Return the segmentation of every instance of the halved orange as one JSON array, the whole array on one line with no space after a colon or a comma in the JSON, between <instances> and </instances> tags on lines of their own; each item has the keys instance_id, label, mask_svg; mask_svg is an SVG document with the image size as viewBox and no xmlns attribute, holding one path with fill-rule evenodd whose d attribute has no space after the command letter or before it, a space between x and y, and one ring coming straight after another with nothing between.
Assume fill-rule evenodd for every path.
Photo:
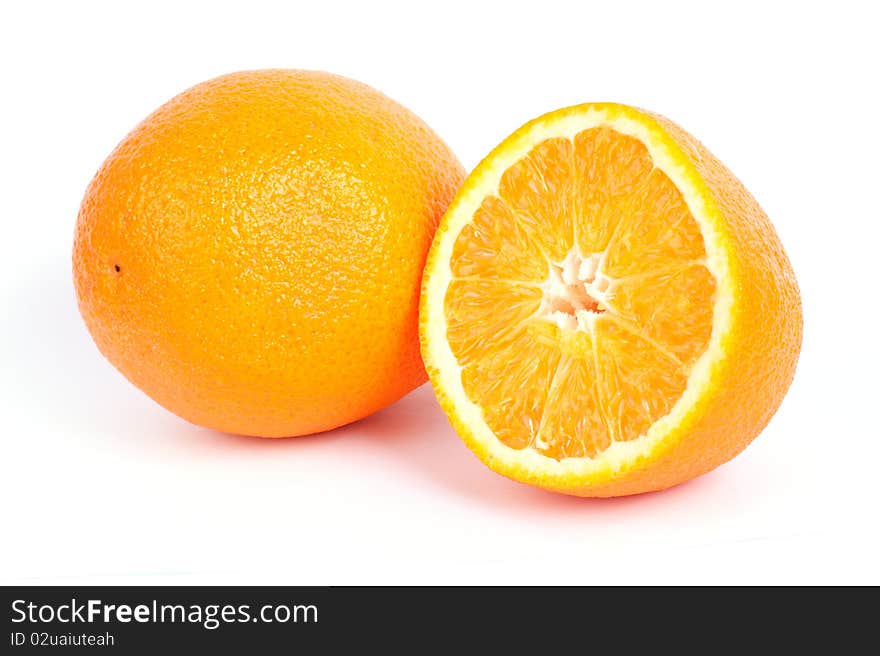
<instances>
[{"instance_id":1,"label":"halved orange","mask_svg":"<svg viewBox=\"0 0 880 656\"><path fill-rule=\"evenodd\" d=\"M502 143L473 171L444 216L432 244L423 281L420 320L423 359L441 404L466 444L491 468L511 478L555 491L584 496L617 496L666 488L706 472L735 456L761 431L780 404L794 374L802 333L800 297L791 265L768 218L748 191L703 145L666 118L627 106L596 102L559 110L531 121Z\"/></svg>"}]
</instances>

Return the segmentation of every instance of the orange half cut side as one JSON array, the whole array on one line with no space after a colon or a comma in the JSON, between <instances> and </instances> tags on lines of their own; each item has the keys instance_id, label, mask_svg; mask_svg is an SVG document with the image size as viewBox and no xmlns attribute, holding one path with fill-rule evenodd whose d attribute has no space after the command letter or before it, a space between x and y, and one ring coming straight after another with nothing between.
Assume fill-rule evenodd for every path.
<instances>
[{"instance_id":1,"label":"orange half cut side","mask_svg":"<svg viewBox=\"0 0 880 656\"><path fill-rule=\"evenodd\" d=\"M691 157L657 117L622 105L590 104L558 111L524 126L486 158L471 175L441 223L430 254L423 286L421 318L423 356L441 403L467 444L491 467L518 480L569 493L602 496L663 488L689 472L677 466L678 474L650 472L681 443L712 401L720 363L729 355L725 345L732 328L737 285L727 219ZM716 463L700 452L696 470ZM687 448L712 449L702 443Z\"/></svg>"}]
</instances>

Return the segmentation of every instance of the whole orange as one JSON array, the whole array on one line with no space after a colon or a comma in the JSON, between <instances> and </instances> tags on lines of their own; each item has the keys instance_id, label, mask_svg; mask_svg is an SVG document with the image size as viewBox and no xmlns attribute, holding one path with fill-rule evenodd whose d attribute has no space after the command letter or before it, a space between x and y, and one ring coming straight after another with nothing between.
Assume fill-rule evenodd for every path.
<instances>
[{"instance_id":1,"label":"whole orange","mask_svg":"<svg viewBox=\"0 0 880 656\"><path fill-rule=\"evenodd\" d=\"M74 276L80 311L99 349L129 380L163 406L191 422L227 432L269 437L302 435L327 430L357 420L389 404L427 380L419 352L417 320L420 280L427 251L439 219L463 180L464 171L452 152L424 122L405 108L367 85L328 73L290 70L236 72L195 86L159 108L132 131L108 157L87 189L78 217L73 254Z\"/></svg>"}]
</instances>

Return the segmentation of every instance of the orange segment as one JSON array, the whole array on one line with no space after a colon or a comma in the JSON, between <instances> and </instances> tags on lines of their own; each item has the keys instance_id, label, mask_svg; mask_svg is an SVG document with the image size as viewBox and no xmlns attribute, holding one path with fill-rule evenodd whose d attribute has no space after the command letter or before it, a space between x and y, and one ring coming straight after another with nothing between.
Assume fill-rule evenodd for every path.
<instances>
[{"instance_id":1,"label":"orange segment","mask_svg":"<svg viewBox=\"0 0 880 656\"><path fill-rule=\"evenodd\" d=\"M522 325L539 307L542 292L539 288L489 280L468 279L452 281L446 299L446 307L450 338L456 343L460 362L465 366L478 359L482 354L489 353L500 344L506 344L521 332ZM495 302L500 297L506 300L500 308Z\"/></svg>"},{"instance_id":2,"label":"orange segment","mask_svg":"<svg viewBox=\"0 0 880 656\"><path fill-rule=\"evenodd\" d=\"M529 222L527 215L517 215L503 200L491 195L485 199L474 215L472 223L464 227L464 238L456 244L451 265L456 278L485 276L492 280L519 280L540 282L546 275L546 265L542 254L548 247L544 245L537 226ZM523 252L522 246L526 242L532 246L527 252Z\"/></svg>"},{"instance_id":3,"label":"orange segment","mask_svg":"<svg viewBox=\"0 0 880 656\"><path fill-rule=\"evenodd\" d=\"M627 201L638 195L637 186L650 174L653 164L644 145L636 139L616 132L607 127L601 127L581 131L573 137L574 149L574 197L573 208L576 226L575 230L578 247L582 253L599 252L606 248L621 220L627 217Z\"/></svg>"},{"instance_id":4,"label":"orange segment","mask_svg":"<svg viewBox=\"0 0 880 656\"><path fill-rule=\"evenodd\" d=\"M713 323L713 304L704 301L713 298L716 288L716 280L703 264L692 260L678 262L643 273L616 279L608 304L618 316L632 324L640 327L646 337L660 343L686 365L686 370L693 366L710 339Z\"/></svg>"},{"instance_id":5,"label":"orange segment","mask_svg":"<svg viewBox=\"0 0 880 656\"><path fill-rule=\"evenodd\" d=\"M616 196L613 203L608 203L620 218L615 234L606 246L605 269L609 276L615 278L640 273L652 273L683 261L704 259L706 254L701 233L680 192L662 171L654 169L640 181L639 185L630 192Z\"/></svg>"},{"instance_id":6,"label":"orange segment","mask_svg":"<svg viewBox=\"0 0 880 656\"><path fill-rule=\"evenodd\" d=\"M449 345L455 358L464 365L462 377L467 396L482 407L488 424L500 441L515 449L530 448L555 459L597 455L614 441L640 438L681 396L687 381L686 371L706 348L711 331L714 281L705 266L689 264L706 259L702 236L678 189L661 170L655 169L643 143L606 127L580 131L572 139L552 138L540 142L501 175L499 196L488 196L455 241L452 261L453 281L445 295ZM550 338L539 342L533 338L548 321L558 326ZM507 339L515 323L516 339Z\"/></svg>"},{"instance_id":7,"label":"orange segment","mask_svg":"<svg viewBox=\"0 0 880 656\"><path fill-rule=\"evenodd\" d=\"M553 377L560 363L561 356L558 350L540 342L534 343L525 332L520 332L513 341L491 352L490 356L473 363L462 371L462 381L467 394L483 408L486 420L500 440L513 448L533 447L537 439L548 397L552 393ZM532 366L524 370L517 364L523 349L529 349ZM535 392L528 395L519 393L518 389L523 386Z\"/></svg>"},{"instance_id":8,"label":"orange segment","mask_svg":"<svg viewBox=\"0 0 880 656\"><path fill-rule=\"evenodd\" d=\"M662 343L647 337L641 327L616 320L597 321L596 329L597 379L606 415L608 430L612 439L626 441L642 437L654 423L669 412L684 390L687 380L683 363Z\"/></svg>"},{"instance_id":9,"label":"orange segment","mask_svg":"<svg viewBox=\"0 0 880 656\"><path fill-rule=\"evenodd\" d=\"M613 496L662 489L704 473L736 455L759 433L778 406L792 378L800 344L802 324L798 290L791 268L770 222L738 180L696 140L667 119L626 106L598 103L562 109L528 123L494 150L468 178L438 227L423 279L420 313L421 352L440 403L463 440L489 467L509 477L555 491L584 496Z\"/></svg>"},{"instance_id":10,"label":"orange segment","mask_svg":"<svg viewBox=\"0 0 880 656\"><path fill-rule=\"evenodd\" d=\"M542 411L538 432L531 446L541 454L556 459L592 456L610 446L610 439L605 420L601 414L601 406L598 395L596 371L592 359L571 356L563 354L555 370ZM571 394L572 389L580 390L580 394Z\"/></svg>"},{"instance_id":11,"label":"orange segment","mask_svg":"<svg viewBox=\"0 0 880 656\"><path fill-rule=\"evenodd\" d=\"M549 139L539 144L525 157L506 170L501 178L498 189L499 196L516 214L521 228L541 249L548 258L562 259L570 246L573 234L571 205L573 178L573 147L568 139Z\"/></svg>"}]
</instances>

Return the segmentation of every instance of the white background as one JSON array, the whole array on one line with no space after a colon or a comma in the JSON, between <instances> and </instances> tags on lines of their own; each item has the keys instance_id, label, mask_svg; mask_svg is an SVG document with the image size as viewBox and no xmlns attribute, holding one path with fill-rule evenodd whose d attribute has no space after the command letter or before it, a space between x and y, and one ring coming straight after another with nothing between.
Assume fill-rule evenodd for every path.
<instances>
[{"instance_id":1,"label":"white background","mask_svg":"<svg viewBox=\"0 0 880 656\"><path fill-rule=\"evenodd\" d=\"M871 3L683 3L581 2L293 3L250 2L235 3L4 3L0 15L0 249L2 305L0 400L0 583L880 583L878 376L878 299L880 186L877 18L869 15ZM587 100L615 100L660 111L696 135L746 183L773 220L797 271L805 305L805 341L796 380L776 418L746 453L707 476L666 492L614 500L586 500L553 495L508 481L487 470L457 439L427 386L367 420L323 436L274 441L228 436L189 425L162 409L124 380L98 353L77 314L70 272L71 235L84 187L109 151L146 114L188 86L228 71L261 67L324 68L371 84L420 114L452 146L468 169L518 125L545 111Z\"/></svg>"}]
</instances>

